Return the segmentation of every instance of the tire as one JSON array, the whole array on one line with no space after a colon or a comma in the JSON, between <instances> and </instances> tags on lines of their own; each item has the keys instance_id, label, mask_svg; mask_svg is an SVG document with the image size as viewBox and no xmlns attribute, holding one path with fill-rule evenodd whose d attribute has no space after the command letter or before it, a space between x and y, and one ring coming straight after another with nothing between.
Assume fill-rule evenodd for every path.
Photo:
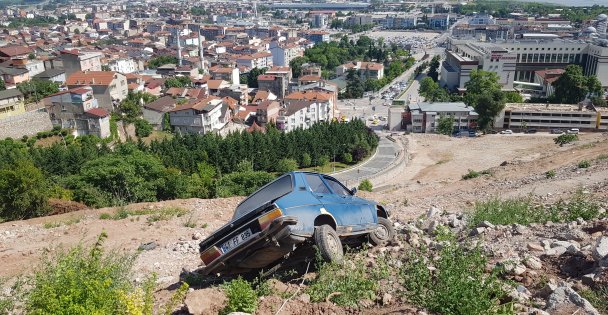
<instances>
[{"instance_id":1,"label":"tire","mask_svg":"<svg viewBox=\"0 0 608 315\"><path fill-rule=\"evenodd\" d=\"M385 245L391 241L394 237L394 230L392 221L386 218L378 217L378 228L373 232L368 235L372 244L376 246L380 246Z\"/></svg>"},{"instance_id":2,"label":"tire","mask_svg":"<svg viewBox=\"0 0 608 315\"><path fill-rule=\"evenodd\" d=\"M337 233L331 226L327 225L322 225L315 228L314 239L315 243L318 248L322 258L327 262L334 262L338 263L342 262L344 254L341 241Z\"/></svg>"}]
</instances>

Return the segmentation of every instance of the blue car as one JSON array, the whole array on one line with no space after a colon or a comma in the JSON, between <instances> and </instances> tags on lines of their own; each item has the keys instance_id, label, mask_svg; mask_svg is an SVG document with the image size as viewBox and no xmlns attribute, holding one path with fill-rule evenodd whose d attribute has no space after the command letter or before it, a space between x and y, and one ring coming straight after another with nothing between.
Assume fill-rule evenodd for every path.
<instances>
[{"instance_id":1,"label":"blue car","mask_svg":"<svg viewBox=\"0 0 608 315\"><path fill-rule=\"evenodd\" d=\"M394 236L393 226L386 208L372 201L357 197L355 189L348 189L333 177L311 172L291 172L285 174L256 191L238 205L231 221L216 231L206 239L200 243L200 256L205 266L197 271L203 274L217 274L226 275L247 272L277 264L288 254L301 246L316 245L324 260L339 262L343 257L343 244L368 241L375 245L387 244Z\"/></svg>"}]
</instances>

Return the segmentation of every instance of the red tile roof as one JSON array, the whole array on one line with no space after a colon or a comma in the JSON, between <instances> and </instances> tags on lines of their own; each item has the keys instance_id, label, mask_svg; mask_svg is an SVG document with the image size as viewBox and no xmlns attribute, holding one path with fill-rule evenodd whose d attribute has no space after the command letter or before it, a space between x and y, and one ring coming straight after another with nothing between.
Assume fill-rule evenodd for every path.
<instances>
[{"instance_id":1,"label":"red tile roof","mask_svg":"<svg viewBox=\"0 0 608 315\"><path fill-rule=\"evenodd\" d=\"M106 117L110 115L109 112L104 109L100 108L94 108L87 111L85 112L88 114L97 117L101 118Z\"/></svg>"}]
</instances>

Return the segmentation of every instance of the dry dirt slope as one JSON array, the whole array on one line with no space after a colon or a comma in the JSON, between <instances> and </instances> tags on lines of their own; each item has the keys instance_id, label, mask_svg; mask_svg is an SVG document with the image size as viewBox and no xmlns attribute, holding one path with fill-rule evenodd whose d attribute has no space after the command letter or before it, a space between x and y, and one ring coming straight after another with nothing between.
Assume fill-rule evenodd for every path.
<instances>
[{"instance_id":1,"label":"dry dirt slope","mask_svg":"<svg viewBox=\"0 0 608 315\"><path fill-rule=\"evenodd\" d=\"M472 139L457 139L438 136L409 136L411 159L404 173L395 173L388 189L362 195L389 205L396 220L406 221L423 213L432 205L448 211L461 211L468 208L476 201L496 196L509 197L533 194L549 199L564 197L580 188L608 198L608 160L596 160L608 153L608 137L604 134L583 135L577 144L557 147L548 135L519 135L509 136L493 135ZM99 220L101 213L114 213L116 209L93 209L55 216L0 224L0 277L9 277L29 272L37 264L44 253L62 247L69 247L80 242L90 243L103 229L109 233L108 247L134 251L143 244L152 244L153 249L141 252L136 262L136 275L141 278L155 271L159 276L159 285L164 286L175 283L182 268L193 269L199 264L197 249L198 239L203 238L228 221L241 198L208 200L192 199L129 205L127 209L160 209L177 206L189 211L186 215L149 223L146 216L134 216L120 220ZM464 182L459 178L469 169L490 170L492 174ZM575 166L581 160L591 161L591 168L580 169ZM556 176L548 180L544 174L547 170L556 170Z\"/></svg>"}]
</instances>

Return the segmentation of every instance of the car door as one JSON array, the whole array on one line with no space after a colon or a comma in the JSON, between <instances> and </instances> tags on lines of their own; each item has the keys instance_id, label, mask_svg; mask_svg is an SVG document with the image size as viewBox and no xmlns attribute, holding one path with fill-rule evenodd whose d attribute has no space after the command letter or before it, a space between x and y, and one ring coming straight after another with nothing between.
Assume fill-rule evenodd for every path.
<instances>
[{"instance_id":1,"label":"car door","mask_svg":"<svg viewBox=\"0 0 608 315\"><path fill-rule=\"evenodd\" d=\"M350 215L346 205L343 201L341 197L333 193L319 174L306 173L305 176L307 183L312 193L319 201L323 206L323 208L335 219L337 226L342 227L351 226L357 224L358 219L357 219Z\"/></svg>"},{"instance_id":2,"label":"car door","mask_svg":"<svg viewBox=\"0 0 608 315\"><path fill-rule=\"evenodd\" d=\"M362 227L370 223L374 223L374 217L369 204L364 200L355 196L343 185L337 180L329 176L323 176L325 181L335 195L339 197L340 201L348 212L348 214L354 218L354 225Z\"/></svg>"}]
</instances>

